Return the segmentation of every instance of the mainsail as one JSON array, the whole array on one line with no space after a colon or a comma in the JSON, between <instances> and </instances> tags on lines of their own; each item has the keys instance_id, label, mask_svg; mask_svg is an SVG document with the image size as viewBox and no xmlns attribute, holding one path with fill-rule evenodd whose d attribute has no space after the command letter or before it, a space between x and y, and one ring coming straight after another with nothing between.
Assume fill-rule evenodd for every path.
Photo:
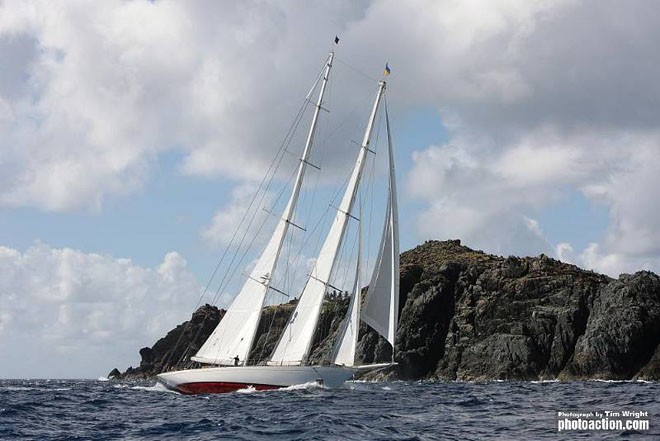
<instances>
[{"instance_id":1,"label":"mainsail","mask_svg":"<svg viewBox=\"0 0 660 441\"><path fill-rule=\"evenodd\" d=\"M268 364L279 365L302 365L309 353L324 296L329 285L339 250L343 240L348 222L353 216L352 211L369 149L369 143L379 105L385 89L385 82L381 82L365 132L364 138L352 173L347 187L329 232L319 254L315 265L307 281L295 310L289 320Z\"/></svg>"},{"instance_id":2,"label":"mainsail","mask_svg":"<svg viewBox=\"0 0 660 441\"><path fill-rule=\"evenodd\" d=\"M269 288L285 238L295 210L312 145L319 115L335 52L330 52L327 61L312 121L298 169L292 193L282 216L271 238L241 290L228 309L225 315L211 335L192 359L201 363L232 365L236 356L245 365L252 346L258 325L265 298Z\"/></svg>"}]
</instances>

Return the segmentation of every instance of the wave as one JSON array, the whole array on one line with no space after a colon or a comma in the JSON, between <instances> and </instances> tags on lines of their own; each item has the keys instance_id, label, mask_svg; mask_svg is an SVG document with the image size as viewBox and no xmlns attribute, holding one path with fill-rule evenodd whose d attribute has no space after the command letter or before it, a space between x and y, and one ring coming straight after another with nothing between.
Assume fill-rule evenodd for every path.
<instances>
[{"instance_id":1,"label":"wave","mask_svg":"<svg viewBox=\"0 0 660 441\"><path fill-rule=\"evenodd\" d=\"M259 392L254 386L250 385L245 388L237 390L234 392L241 394L250 394L254 393Z\"/></svg>"},{"instance_id":2,"label":"wave","mask_svg":"<svg viewBox=\"0 0 660 441\"><path fill-rule=\"evenodd\" d=\"M306 390L321 389L325 389L327 388L323 386L316 382L307 382L309 383L304 383L290 386L278 389L275 390L278 391L285 391Z\"/></svg>"},{"instance_id":3,"label":"wave","mask_svg":"<svg viewBox=\"0 0 660 441\"><path fill-rule=\"evenodd\" d=\"M39 390L39 388L30 387L18 386L6 386L1 388L0 389L0 390L7 391L26 391Z\"/></svg>"},{"instance_id":4,"label":"wave","mask_svg":"<svg viewBox=\"0 0 660 441\"><path fill-rule=\"evenodd\" d=\"M15 386L6 386L4 387L0 387L0 391L68 391L73 388L67 387L56 388L46 387L37 387Z\"/></svg>"},{"instance_id":5,"label":"wave","mask_svg":"<svg viewBox=\"0 0 660 441\"><path fill-rule=\"evenodd\" d=\"M165 386L158 382L157 381L154 385L150 386L141 386L137 385L135 386L131 386L130 389L135 390L139 390L151 392L159 392L178 393L176 392L171 390L165 387Z\"/></svg>"},{"instance_id":6,"label":"wave","mask_svg":"<svg viewBox=\"0 0 660 441\"><path fill-rule=\"evenodd\" d=\"M351 382L343 389L328 389L311 382L257 394L253 388L246 388L233 395L210 395L180 399L161 393L170 391L154 381L128 382L71 381L62 383L53 382L4 380L0 384L0 439L50 439L56 431L74 437L79 434L88 439L198 439L202 441L218 439L250 439L256 441L279 439L431 439L482 439L488 436L516 441L542 438L544 433L556 432L556 412L568 404L575 409L629 408L648 411L650 415L660 415L660 383L625 382L613 385L606 381L578 381L547 385L542 382L438 383L400 382ZM660 429L652 425L641 437L660 440ZM613 433L611 438L629 438L636 435ZM72 388L73 392L52 392L66 387Z\"/></svg>"}]
</instances>

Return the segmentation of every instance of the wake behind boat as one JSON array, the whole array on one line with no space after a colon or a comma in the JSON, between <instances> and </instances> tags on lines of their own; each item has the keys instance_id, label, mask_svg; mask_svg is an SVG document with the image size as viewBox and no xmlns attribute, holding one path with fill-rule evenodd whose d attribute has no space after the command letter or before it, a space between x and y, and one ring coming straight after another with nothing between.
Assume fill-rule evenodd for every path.
<instances>
[{"instance_id":1,"label":"wake behind boat","mask_svg":"<svg viewBox=\"0 0 660 441\"><path fill-rule=\"evenodd\" d=\"M319 89L311 123L288 201L272 235L221 321L191 360L208 366L162 373L157 378L167 387L185 394L230 392L252 386L259 391L313 382L332 388L339 386L359 371L381 369L394 364L394 349L391 363L356 366L355 357L360 321L364 322L385 338L394 348L399 306L399 252L397 198L392 144L385 100L386 82L379 82L358 155L341 200L314 265L305 282L296 305L272 353L265 363L257 365L249 359L267 294L272 291L283 292L272 284L291 225L295 227L294 216L308 165L317 168L309 161L335 53L330 51L319 82L312 90ZM387 204L378 252L366 295L362 299L363 223L356 202L368 155L376 154L370 144L377 116L384 109L387 138ZM357 257L354 263L352 289L346 291L350 294L347 312L327 364L310 363L310 355L324 299L329 292L344 291L333 285L341 248L345 240L349 223L357 224Z\"/></svg>"}]
</instances>

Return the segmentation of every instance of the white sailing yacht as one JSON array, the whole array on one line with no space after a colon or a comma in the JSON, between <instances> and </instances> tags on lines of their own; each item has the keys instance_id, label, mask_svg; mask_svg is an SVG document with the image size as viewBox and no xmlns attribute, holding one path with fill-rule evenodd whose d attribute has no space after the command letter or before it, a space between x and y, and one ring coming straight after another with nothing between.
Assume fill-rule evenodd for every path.
<instances>
[{"instance_id":1,"label":"white sailing yacht","mask_svg":"<svg viewBox=\"0 0 660 441\"><path fill-rule=\"evenodd\" d=\"M261 365L248 365L246 361L254 342L262 310L288 231L293 219L307 167L326 87L335 56L331 50L324 67L322 80L311 123L289 200L267 245L219 324L192 359L208 366L162 373L157 377L165 386L185 394L206 393L225 393L248 387L260 390L272 389L313 382L321 383L326 387L338 387L359 371L382 368L393 364L394 354L391 363L356 366L355 357L360 320L365 322L386 339L394 348L399 306L399 249L397 199L392 144L386 105L383 101L387 82L380 82L356 161L346 188L313 269L308 276L296 307L268 361ZM358 234L358 257L348 310L332 353L332 361L326 365L309 365L308 360L324 297L331 286L330 280L336 268L339 251L346 234L348 222L360 222L352 213L363 173L367 155L374 152L370 149L370 141L378 112L383 107L387 129L388 171L387 207L379 250L365 299L361 301L360 267L361 233Z\"/></svg>"}]
</instances>

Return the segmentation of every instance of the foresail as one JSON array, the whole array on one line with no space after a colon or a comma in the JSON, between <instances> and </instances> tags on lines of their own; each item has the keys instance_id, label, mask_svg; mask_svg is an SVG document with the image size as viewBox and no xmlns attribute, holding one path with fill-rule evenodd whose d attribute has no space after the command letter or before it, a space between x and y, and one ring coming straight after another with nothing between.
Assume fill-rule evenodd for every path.
<instances>
[{"instance_id":1,"label":"foresail","mask_svg":"<svg viewBox=\"0 0 660 441\"><path fill-rule=\"evenodd\" d=\"M213 364L232 365L236 356L242 364L248 357L254 335L259 322L261 311L270 281L271 273L275 268L276 262L280 251L282 237L286 234L287 222L280 221L273 235L247 280L214 331L197 353L192 359L199 362Z\"/></svg>"},{"instance_id":2,"label":"foresail","mask_svg":"<svg viewBox=\"0 0 660 441\"><path fill-rule=\"evenodd\" d=\"M365 133L361 148L345 192L329 232L319 254L314 268L311 273L300 297L296 308L289 320L281 337L271 357L270 364L293 365L298 365L303 363L309 352L325 294L328 288L339 250L343 240L348 222L354 216L351 214L369 147L369 142L379 104L385 88L384 81L380 86Z\"/></svg>"},{"instance_id":3,"label":"foresail","mask_svg":"<svg viewBox=\"0 0 660 441\"><path fill-rule=\"evenodd\" d=\"M398 212L393 152L387 109L385 106L388 141L389 163L389 183L388 202L385 222L378 259L376 263L365 301L362 310L362 320L384 337L394 346L398 319L399 297L399 247L398 224Z\"/></svg>"},{"instance_id":4,"label":"foresail","mask_svg":"<svg viewBox=\"0 0 660 441\"><path fill-rule=\"evenodd\" d=\"M197 353L191 360L209 364L230 365L234 364L234 357L238 357L240 363L244 362L248 356L251 344L251 337L259 322L263 300L266 290L265 286L250 279L244 286L230 308L214 331Z\"/></svg>"},{"instance_id":5,"label":"foresail","mask_svg":"<svg viewBox=\"0 0 660 441\"><path fill-rule=\"evenodd\" d=\"M334 364L348 366L353 366L355 363L355 355L359 330L360 320L361 282L360 275L362 252L362 243L361 226L358 233L358 248L355 278L348 309L345 319L342 324L337 342L336 341L332 359Z\"/></svg>"}]
</instances>

